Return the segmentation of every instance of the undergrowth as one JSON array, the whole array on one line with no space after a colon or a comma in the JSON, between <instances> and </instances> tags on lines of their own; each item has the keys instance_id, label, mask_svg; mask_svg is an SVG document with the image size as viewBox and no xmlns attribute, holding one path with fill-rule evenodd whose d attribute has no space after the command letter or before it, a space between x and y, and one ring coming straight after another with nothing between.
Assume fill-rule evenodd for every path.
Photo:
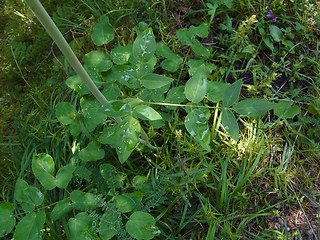
<instances>
[{"instance_id":1,"label":"undergrowth","mask_svg":"<svg viewBox=\"0 0 320 240\"><path fill-rule=\"evenodd\" d=\"M247 0L203 1L132 1L90 0L61 2L52 0L42 3L107 101L103 106L95 99L23 1L3 1L4 11L0 14L1 30L1 107L1 171L0 238L9 239L41 239L297 239L319 239L319 206L320 69L319 48L320 4L315 1L253 1Z\"/></svg>"}]
</instances>

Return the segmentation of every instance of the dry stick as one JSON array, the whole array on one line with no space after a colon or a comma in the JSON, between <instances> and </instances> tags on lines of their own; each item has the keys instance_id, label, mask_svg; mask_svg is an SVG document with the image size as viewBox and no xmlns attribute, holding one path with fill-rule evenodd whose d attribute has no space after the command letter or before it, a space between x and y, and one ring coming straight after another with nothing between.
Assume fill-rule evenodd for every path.
<instances>
[{"instance_id":1,"label":"dry stick","mask_svg":"<svg viewBox=\"0 0 320 240\"><path fill-rule=\"evenodd\" d=\"M107 105L109 102L103 95L94 83L74 53L61 33L47 12L42 5L39 0L26 0L26 2L34 14L46 30L47 32L54 41L68 61L72 67L81 78L85 85L99 102L103 105ZM143 139L139 139L139 141L152 149L158 149L149 143L148 136L142 128L141 133ZM122 121L122 118L115 118L115 120L119 125Z\"/></svg>"}]
</instances>

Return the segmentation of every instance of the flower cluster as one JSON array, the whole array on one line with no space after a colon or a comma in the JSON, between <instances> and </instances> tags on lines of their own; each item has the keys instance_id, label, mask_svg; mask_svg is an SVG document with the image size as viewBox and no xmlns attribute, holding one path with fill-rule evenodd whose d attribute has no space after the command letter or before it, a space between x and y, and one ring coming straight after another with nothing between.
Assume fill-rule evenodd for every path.
<instances>
[{"instance_id":1,"label":"flower cluster","mask_svg":"<svg viewBox=\"0 0 320 240\"><path fill-rule=\"evenodd\" d=\"M266 16L269 18L271 18L274 23L276 22L276 18L273 12L271 11L273 10L269 10L269 14Z\"/></svg>"}]
</instances>

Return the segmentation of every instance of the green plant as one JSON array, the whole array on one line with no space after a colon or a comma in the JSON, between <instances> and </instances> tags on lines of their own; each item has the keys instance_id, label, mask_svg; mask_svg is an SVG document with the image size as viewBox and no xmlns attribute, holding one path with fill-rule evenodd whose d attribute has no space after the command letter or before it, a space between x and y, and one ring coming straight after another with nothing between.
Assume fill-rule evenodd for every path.
<instances>
[{"instance_id":1,"label":"green plant","mask_svg":"<svg viewBox=\"0 0 320 240\"><path fill-rule=\"evenodd\" d=\"M286 202L288 207L296 198L290 195L290 181L294 180L291 171L298 162L304 143L316 150L317 126L317 96L303 116L306 109L300 90L290 92L283 95L273 91L273 83L287 65L286 56L277 63L281 49L288 49L286 43L291 29L269 27L269 22L255 24L256 17L251 12L247 20L232 17L235 11L230 4L252 7L254 3L230 1L225 3L212 0L210 22L177 30L176 34L157 42L152 28L144 22L139 23L134 30L137 36L133 39L133 30L129 41L112 41L118 34L104 13L106 6L100 2L82 1L98 19L90 36L95 46L86 54L78 52L82 59L84 70L74 55L78 71L69 70L66 84L71 90L61 92L56 98L52 96L50 104L34 100L43 114L49 113L36 125L31 122L32 117L39 114L39 110L34 110L19 123L22 127L21 144L23 155L15 160L20 169L13 198L8 197L0 207L0 216L10 220L3 223L6 237L15 229L13 235L15 239L21 239L28 234L30 239L85 239L151 239L156 236L162 239L229 239L289 236L288 230L260 229L267 219L279 217L278 210ZM206 43L211 28L224 33L216 38L222 41L218 47ZM267 62L260 50L271 51L272 66L258 65L259 60ZM263 45L265 36L271 41L279 37L277 48L273 50ZM253 84L247 82L240 74L252 71ZM253 38L255 27L271 31ZM308 131L308 137L303 135L304 128L298 124L313 124L313 128ZM82 73L90 81L89 88L82 81ZM300 70L303 63L294 63L293 71ZM221 24L213 24L213 16L217 16ZM295 77L303 77L307 75L295 73ZM147 141L159 146L154 149ZM288 57L295 53L289 50ZM315 59L311 64L318 66ZM218 49L225 46L226 51ZM313 91L317 91L316 82ZM303 118L308 114L311 118ZM148 132L148 140L144 131Z\"/></svg>"}]
</instances>

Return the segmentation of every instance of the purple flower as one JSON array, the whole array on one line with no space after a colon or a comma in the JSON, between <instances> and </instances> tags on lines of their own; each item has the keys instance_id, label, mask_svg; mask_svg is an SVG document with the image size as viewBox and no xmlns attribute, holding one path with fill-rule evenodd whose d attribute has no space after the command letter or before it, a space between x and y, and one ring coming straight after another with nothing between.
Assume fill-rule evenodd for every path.
<instances>
[{"instance_id":1,"label":"purple flower","mask_svg":"<svg viewBox=\"0 0 320 240\"><path fill-rule=\"evenodd\" d=\"M276 18L273 12L271 11L273 10L269 10L269 14L267 16L268 18L272 18L272 20L275 24L276 21Z\"/></svg>"}]
</instances>

